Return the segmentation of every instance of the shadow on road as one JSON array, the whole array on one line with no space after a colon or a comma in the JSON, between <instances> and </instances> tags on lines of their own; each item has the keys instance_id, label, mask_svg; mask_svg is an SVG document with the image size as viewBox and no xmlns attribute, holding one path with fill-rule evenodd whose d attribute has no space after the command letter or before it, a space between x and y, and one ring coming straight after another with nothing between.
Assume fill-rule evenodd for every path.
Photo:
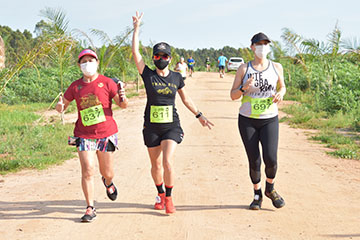
<instances>
[{"instance_id":1,"label":"shadow on road","mask_svg":"<svg viewBox=\"0 0 360 240\"><path fill-rule=\"evenodd\" d=\"M79 216L84 213L85 209L83 200L59 200L57 201L35 201L13 202L8 202L0 201L0 220L19 219L61 219L79 222ZM98 213L105 214L134 214L160 216L168 216L162 211L155 211L152 204L131 203L111 202L96 202L95 205L97 209ZM248 210L248 205L178 205L176 207L178 212L195 211L213 210L236 209L244 209ZM67 217L61 217L56 215L56 213L64 213ZM68 217L69 214L74 214L74 217ZM274 211L269 209L261 209L267 211Z\"/></svg>"}]
</instances>

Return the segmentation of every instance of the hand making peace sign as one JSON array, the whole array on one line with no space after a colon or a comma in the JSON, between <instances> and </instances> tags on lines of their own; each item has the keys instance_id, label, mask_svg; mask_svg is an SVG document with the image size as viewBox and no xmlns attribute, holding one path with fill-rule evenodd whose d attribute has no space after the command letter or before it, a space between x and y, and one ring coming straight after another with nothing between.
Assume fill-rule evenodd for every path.
<instances>
[{"instance_id":1,"label":"hand making peace sign","mask_svg":"<svg viewBox=\"0 0 360 240\"><path fill-rule=\"evenodd\" d=\"M140 25L143 15L143 13L140 14L140 16L138 11L136 11L136 16L131 17L133 18L133 24L134 28L138 28Z\"/></svg>"}]
</instances>

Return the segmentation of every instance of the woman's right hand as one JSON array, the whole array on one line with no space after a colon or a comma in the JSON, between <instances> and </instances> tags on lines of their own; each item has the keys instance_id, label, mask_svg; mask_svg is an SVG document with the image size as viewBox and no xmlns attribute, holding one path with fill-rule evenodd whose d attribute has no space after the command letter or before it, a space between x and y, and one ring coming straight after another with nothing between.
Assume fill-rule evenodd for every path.
<instances>
[{"instance_id":1,"label":"woman's right hand","mask_svg":"<svg viewBox=\"0 0 360 240\"><path fill-rule=\"evenodd\" d=\"M138 28L140 26L143 15L143 13L140 14L140 16L138 11L136 11L136 16L131 17L133 18L133 23L134 29Z\"/></svg>"},{"instance_id":2,"label":"woman's right hand","mask_svg":"<svg viewBox=\"0 0 360 240\"><path fill-rule=\"evenodd\" d=\"M243 86L243 90L246 91L248 91L254 84L254 77L252 74L251 77L247 79L247 80Z\"/></svg>"}]
</instances>

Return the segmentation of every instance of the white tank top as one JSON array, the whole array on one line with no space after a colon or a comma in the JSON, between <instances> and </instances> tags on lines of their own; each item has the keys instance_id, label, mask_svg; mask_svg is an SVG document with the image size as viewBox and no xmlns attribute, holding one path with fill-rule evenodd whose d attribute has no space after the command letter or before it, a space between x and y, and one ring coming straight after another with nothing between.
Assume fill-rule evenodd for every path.
<instances>
[{"instance_id":1,"label":"white tank top","mask_svg":"<svg viewBox=\"0 0 360 240\"><path fill-rule=\"evenodd\" d=\"M276 90L279 77L274 66L273 62L269 60L269 64L267 68L262 71L258 71L252 67L251 61L248 63L246 71L242 81L243 85L253 74L254 78L254 86L249 88L244 94L241 101L241 105L239 109L239 114L246 117L258 119L266 119L274 117L278 115L278 109L277 104L272 102L273 98L272 96L276 94L277 90Z\"/></svg>"},{"instance_id":2,"label":"white tank top","mask_svg":"<svg viewBox=\"0 0 360 240\"><path fill-rule=\"evenodd\" d=\"M179 72L181 73L182 77L186 77L186 70L187 66L185 62L183 63L179 63L178 68Z\"/></svg>"}]
</instances>

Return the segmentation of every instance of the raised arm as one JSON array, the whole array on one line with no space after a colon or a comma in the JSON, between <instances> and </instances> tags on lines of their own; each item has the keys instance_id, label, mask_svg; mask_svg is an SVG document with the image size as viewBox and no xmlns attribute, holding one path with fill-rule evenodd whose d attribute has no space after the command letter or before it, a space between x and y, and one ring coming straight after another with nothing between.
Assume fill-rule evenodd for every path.
<instances>
[{"instance_id":1,"label":"raised arm","mask_svg":"<svg viewBox=\"0 0 360 240\"><path fill-rule=\"evenodd\" d=\"M134 16L132 17L133 21L133 27L134 27L132 43L132 51L134 60L139 73L142 74L144 70L145 66L144 60L143 59L140 53L139 48L139 32L141 20L143 16L143 13L140 14L140 16L138 11L136 11L136 16Z\"/></svg>"}]
</instances>

